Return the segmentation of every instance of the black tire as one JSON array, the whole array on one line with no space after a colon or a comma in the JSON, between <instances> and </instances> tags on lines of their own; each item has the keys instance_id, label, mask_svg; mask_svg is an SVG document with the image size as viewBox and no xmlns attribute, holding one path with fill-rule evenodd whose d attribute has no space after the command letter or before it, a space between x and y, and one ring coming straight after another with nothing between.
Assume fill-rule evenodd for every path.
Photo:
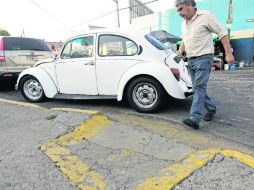
<instances>
[{"instance_id":1,"label":"black tire","mask_svg":"<svg viewBox=\"0 0 254 190\"><path fill-rule=\"evenodd\" d=\"M161 84L159 82L152 78L146 77L141 77L134 79L129 85L127 91L127 98L129 103L133 108L139 112L148 113L156 112L157 111L161 108L163 100L164 100L165 96L165 91Z\"/></svg>"},{"instance_id":2,"label":"black tire","mask_svg":"<svg viewBox=\"0 0 254 190\"><path fill-rule=\"evenodd\" d=\"M40 83L35 77L31 76L25 76L25 77L21 79L20 85L20 89L22 94L25 99L31 102L40 102L44 100L45 98L44 90L43 89Z\"/></svg>"}]
</instances>

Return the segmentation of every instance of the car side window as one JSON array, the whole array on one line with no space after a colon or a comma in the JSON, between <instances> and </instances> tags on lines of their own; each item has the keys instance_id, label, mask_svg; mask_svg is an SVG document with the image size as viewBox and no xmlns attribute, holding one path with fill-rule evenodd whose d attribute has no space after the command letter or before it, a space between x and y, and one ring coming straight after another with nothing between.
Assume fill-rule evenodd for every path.
<instances>
[{"instance_id":1,"label":"car side window","mask_svg":"<svg viewBox=\"0 0 254 190\"><path fill-rule=\"evenodd\" d=\"M94 46L93 37L91 36L87 37L83 37L74 39L66 43L63 50L61 54L61 58L64 59L75 58L79 58L92 57L93 55L93 50Z\"/></svg>"},{"instance_id":2,"label":"car side window","mask_svg":"<svg viewBox=\"0 0 254 190\"><path fill-rule=\"evenodd\" d=\"M138 50L138 47L136 43L131 40L127 38L122 36L112 35L101 35L99 38L99 52L98 50L99 56L131 56L136 54Z\"/></svg>"}]
</instances>

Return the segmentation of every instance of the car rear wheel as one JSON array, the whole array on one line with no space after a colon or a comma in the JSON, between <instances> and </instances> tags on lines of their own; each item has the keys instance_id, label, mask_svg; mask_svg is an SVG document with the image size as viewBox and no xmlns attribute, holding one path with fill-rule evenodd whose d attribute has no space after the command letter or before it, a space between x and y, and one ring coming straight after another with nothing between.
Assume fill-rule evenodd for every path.
<instances>
[{"instance_id":1,"label":"car rear wheel","mask_svg":"<svg viewBox=\"0 0 254 190\"><path fill-rule=\"evenodd\" d=\"M31 76L27 76L22 79L20 84L21 92L24 98L28 100L28 101L35 102L39 102L46 98L42 87L40 83L35 77Z\"/></svg>"},{"instance_id":2,"label":"car rear wheel","mask_svg":"<svg viewBox=\"0 0 254 190\"><path fill-rule=\"evenodd\" d=\"M130 84L127 91L127 95L128 101L133 108L140 112L142 112L146 113L158 111L159 107L160 109L165 95L164 89L159 82L158 82L154 79L147 77L139 77L141 78L134 79Z\"/></svg>"}]
</instances>

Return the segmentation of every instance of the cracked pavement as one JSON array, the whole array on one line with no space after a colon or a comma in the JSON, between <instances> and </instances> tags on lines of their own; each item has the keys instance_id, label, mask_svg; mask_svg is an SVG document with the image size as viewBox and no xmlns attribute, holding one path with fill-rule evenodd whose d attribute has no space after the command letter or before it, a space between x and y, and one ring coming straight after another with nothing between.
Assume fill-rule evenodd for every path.
<instances>
[{"instance_id":1,"label":"cracked pavement","mask_svg":"<svg viewBox=\"0 0 254 190\"><path fill-rule=\"evenodd\" d=\"M254 186L254 180L253 182L254 174L254 169L250 168L243 164L231 158L225 157L221 155L217 155L214 159L205 166L199 170L194 172L194 173L174 188L174 190L189 190L193 189L204 190L210 189L215 190L226 190L230 189L235 190L252 190Z\"/></svg>"},{"instance_id":2,"label":"cracked pavement","mask_svg":"<svg viewBox=\"0 0 254 190\"><path fill-rule=\"evenodd\" d=\"M168 111L149 115L137 113L118 105L114 109L114 105L106 106L103 112L112 123L89 138L84 138L76 144L60 144L58 148L69 152L61 157L65 165L73 165L66 169L72 169L80 165L75 165L74 161L84 163L78 172L87 169L86 179L80 182L81 187L86 187L110 190L134 190L140 184L152 177L162 179L166 174L171 175L179 174L181 170L187 167L176 170L167 170L163 173L167 167L172 166L176 163L184 163L186 156L199 150L212 148L219 149L230 149L238 151L254 156L253 145L253 133L254 83L253 73L247 70L232 72L217 72L212 74L209 86L209 92L216 102L219 109L214 121L210 122L202 122L201 130L194 131L178 123L187 114L190 101L176 102L174 107L169 107ZM76 189L78 185L72 184L71 177L61 171L61 165L57 165L39 148L44 144L69 134L83 123L91 118L89 114L57 111L41 108L32 108L0 102L1 109L0 114L0 190L61 189ZM220 154L200 168L198 167L188 176L176 182L175 189L241 189L246 190L253 189L253 168L232 157L226 157ZM56 104L52 101L47 104L40 104L48 108L70 106L81 104L79 108L86 106L80 102L69 102L59 106L59 100ZM97 180L104 182L95 188ZM196 160L188 164L198 164L200 160ZM170 189L158 186L159 190ZM91 102L91 108L95 102ZM157 189L153 187L149 189Z\"/></svg>"}]
</instances>

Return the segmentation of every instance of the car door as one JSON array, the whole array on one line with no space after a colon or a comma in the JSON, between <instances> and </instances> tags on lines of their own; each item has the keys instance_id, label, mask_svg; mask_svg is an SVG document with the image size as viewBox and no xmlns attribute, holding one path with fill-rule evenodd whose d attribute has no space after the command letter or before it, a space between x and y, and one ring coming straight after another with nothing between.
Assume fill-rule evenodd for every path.
<instances>
[{"instance_id":1,"label":"car door","mask_svg":"<svg viewBox=\"0 0 254 190\"><path fill-rule=\"evenodd\" d=\"M96 35L90 35L88 36L84 36L73 39L66 43L63 49L59 59L56 63L56 75L59 89L60 93L69 94L77 94L94 95L98 95L97 86L95 68L95 48L94 43Z\"/></svg>"},{"instance_id":2,"label":"car door","mask_svg":"<svg viewBox=\"0 0 254 190\"><path fill-rule=\"evenodd\" d=\"M127 37L119 35L111 34L101 34L98 38L98 54L96 60L96 69L98 88L98 93L101 95L117 95L118 88L120 79L127 70L134 65L144 61L138 56L138 45L132 40Z\"/></svg>"}]
</instances>

